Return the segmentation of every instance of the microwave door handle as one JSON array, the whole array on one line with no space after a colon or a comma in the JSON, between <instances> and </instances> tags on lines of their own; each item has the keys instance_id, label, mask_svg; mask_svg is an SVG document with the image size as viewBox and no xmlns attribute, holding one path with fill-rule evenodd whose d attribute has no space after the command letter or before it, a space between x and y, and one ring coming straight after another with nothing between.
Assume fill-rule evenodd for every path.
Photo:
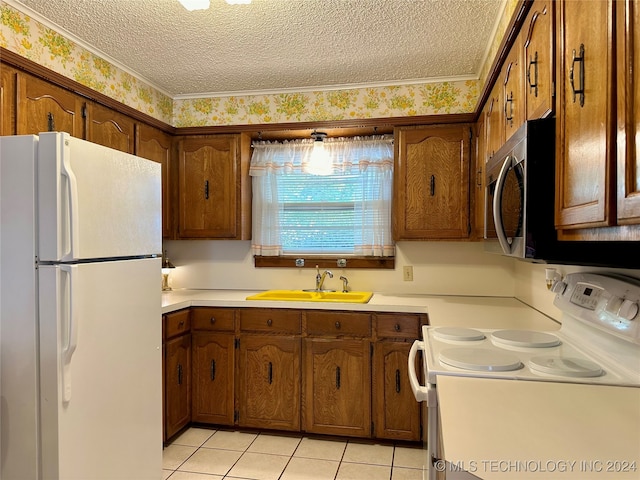
<instances>
[{"instance_id":1,"label":"microwave door handle","mask_svg":"<svg viewBox=\"0 0 640 480\"><path fill-rule=\"evenodd\" d=\"M507 155L500 170L496 183L493 200L493 215L496 232L499 243L502 249L505 254L512 254L512 248L507 238L502 217L502 197L505 185L507 174L512 165L513 158L511 155Z\"/></svg>"}]
</instances>

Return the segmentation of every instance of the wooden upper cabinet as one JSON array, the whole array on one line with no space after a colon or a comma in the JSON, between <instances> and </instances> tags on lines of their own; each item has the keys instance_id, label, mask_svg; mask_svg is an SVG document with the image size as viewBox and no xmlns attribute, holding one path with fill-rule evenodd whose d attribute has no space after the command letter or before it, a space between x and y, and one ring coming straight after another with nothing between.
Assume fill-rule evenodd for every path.
<instances>
[{"instance_id":1,"label":"wooden upper cabinet","mask_svg":"<svg viewBox=\"0 0 640 480\"><path fill-rule=\"evenodd\" d=\"M455 239L468 238L470 233L469 179L471 127L465 124L433 126L415 128L398 128L395 132L394 209L394 240Z\"/></svg>"},{"instance_id":2,"label":"wooden upper cabinet","mask_svg":"<svg viewBox=\"0 0 640 480\"><path fill-rule=\"evenodd\" d=\"M496 82L485 104L483 111L486 123L484 128L486 141L485 151L486 151L484 162L489 161L495 154L498 149L503 145L505 140L504 135L503 87L500 82Z\"/></svg>"},{"instance_id":3,"label":"wooden upper cabinet","mask_svg":"<svg viewBox=\"0 0 640 480\"><path fill-rule=\"evenodd\" d=\"M15 128L15 104L16 78L16 71L4 65L0 66L0 135L13 135L16 133Z\"/></svg>"},{"instance_id":4,"label":"wooden upper cabinet","mask_svg":"<svg viewBox=\"0 0 640 480\"><path fill-rule=\"evenodd\" d=\"M504 123L504 140L510 138L524 122L526 111L524 88L522 37L518 36L506 59L501 72L500 81L502 85L503 93L502 92Z\"/></svg>"},{"instance_id":5,"label":"wooden upper cabinet","mask_svg":"<svg viewBox=\"0 0 640 480\"><path fill-rule=\"evenodd\" d=\"M551 114L553 110L554 82L554 55L553 28L554 10L552 0L536 0L531 7L521 31L523 38L523 46L525 79L526 119L530 120L545 117Z\"/></svg>"},{"instance_id":6,"label":"wooden upper cabinet","mask_svg":"<svg viewBox=\"0 0 640 480\"><path fill-rule=\"evenodd\" d=\"M132 154L134 153L135 131L135 123L133 119L96 103L91 102L87 104L87 131L86 140L121 151Z\"/></svg>"},{"instance_id":7,"label":"wooden upper cabinet","mask_svg":"<svg viewBox=\"0 0 640 480\"><path fill-rule=\"evenodd\" d=\"M136 146L135 149L136 155L155 161L161 164L162 179L162 208L163 238L171 238L173 234L172 195L172 176L171 167L172 137L164 132L144 124L137 124Z\"/></svg>"},{"instance_id":8,"label":"wooden upper cabinet","mask_svg":"<svg viewBox=\"0 0 640 480\"><path fill-rule=\"evenodd\" d=\"M639 138L637 134L640 121L640 78L637 73L640 66L640 28L638 22L640 18L640 3L636 0L616 1L616 45L618 73L617 79L617 215L619 224L640 224L640 171L637 160Z\"/></svg>"},{"instance_id":9,"label":"wooden upper cabinet","mask_svg":"<svg viewBox=\"0 0 640 480\"><path fill-rule=\"evenodd\" d=\"M78 95L27 74L18 73L16 90L17 94L16 129L18 134L36 134L49 131L68 132L72 137L84 138L84 121L82 115L85 102Z\"/></svg>"},{"instance_id":10,"label":"wooden upper cabinet","mask_svg":"<svg viewBox=\"0 0 640 480\"><path fill-rule=\"evenodd\" d=\"M558 229L607 226L615 224L614 177L615 164L613 143L613 96L614 64L612 39L613 31L613 1L589 2L587 9L582 1L557 1L557 94L556 201L555 223Z\"/></svg>"},{"instance_id":11,"label":"wooden upper cabinet","mask_svg":"<svg viewBox=\"0 0 640 480\"><path fill-rule=\"evenodd\" d=\"M179 238L201 238L246 239L250 238L250 180L248 173L250 138L245 135L215 135L217 136L187 137L179 141L178 158L178 214L179 218L178 233Z\"/></svg>"}]
</instances>

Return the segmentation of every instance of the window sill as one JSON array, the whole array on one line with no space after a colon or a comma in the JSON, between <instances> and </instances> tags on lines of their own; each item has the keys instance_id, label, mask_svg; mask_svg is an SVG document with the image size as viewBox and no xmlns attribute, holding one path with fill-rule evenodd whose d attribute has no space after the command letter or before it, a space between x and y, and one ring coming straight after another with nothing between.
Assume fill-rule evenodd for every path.
<instances>
[{"instance_id":1,"label":"window sill","mask_svg":"<svg viewBox=\"0 0 640 480\"><path fill-rule=\"evenodd\" d=\"M260 256L255 255L254 258L256 268L268 267L273 268L315 268L317 266L323 269L330 268L385 269L395 269L395 257L370 257L360 256L356 257L330 256ZM346 266L342 266L338 265L338 261L346 259ZM296 265L296 261L301 259L304 260L304 265L300 266Z\"/></svg>"}]
</instances>

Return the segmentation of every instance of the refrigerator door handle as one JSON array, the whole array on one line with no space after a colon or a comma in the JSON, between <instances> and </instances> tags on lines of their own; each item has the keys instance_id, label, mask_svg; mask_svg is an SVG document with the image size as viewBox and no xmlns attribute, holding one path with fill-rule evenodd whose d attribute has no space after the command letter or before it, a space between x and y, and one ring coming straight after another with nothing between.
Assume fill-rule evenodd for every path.
<instances>
[{"instance_id":1,"label":"refrigerator door handle","mask_svg":"<svg viewBox=\"0 0 640 480\"><path fill-rule=\"evenodd\" d=\"M64 297L61 300L63 315L63 331L67 337L63 339L62 352L62 382L63 390L62 394L63 402L68 403L71 398L71 361L77 346L78 328L78 321L77 316L78 310L76 302L77 296L73 290L76 286L77 270L77 265L61 265L60 270L67 275L67 286Z\"/></svg>"},{"instance_id":2,"label":"refrigerator door handle","mask_svg":"<svg viewBox=\"0 0 640 480\"><path fill-rule=\"evenodd\" d=\"M70 155L63 155L63 159L61 169L61 175L67 178L68 212L60 212L64 215L68 215L67 219L68 231L68 243L65 243L65 251L62 255L61 261L71 260L77 258L77 252L79 252L79 226L78 203L78 189L76 176L71 166L71 160ZM67 235L66 230L62 235Z\"/></svg>"}]
</instances>

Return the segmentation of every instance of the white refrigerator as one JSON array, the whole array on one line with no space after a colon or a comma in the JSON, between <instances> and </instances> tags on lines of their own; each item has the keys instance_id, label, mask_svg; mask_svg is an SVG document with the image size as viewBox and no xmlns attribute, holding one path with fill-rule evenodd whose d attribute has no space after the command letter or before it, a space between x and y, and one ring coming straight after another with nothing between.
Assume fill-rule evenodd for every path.
<instances>
[{"instance_id":1,"label":"white refrigerator","mask_svg":"<svg viewBox=\"0 0 640 480\"><path fill-rule=\"evenodd\" d=\"M1 480L159 480L162 474L161 283L161 183L160 164L71 137L65 133L51 133L37 135L0 137L0 472Z\"/></svg>"}]
</instances>

